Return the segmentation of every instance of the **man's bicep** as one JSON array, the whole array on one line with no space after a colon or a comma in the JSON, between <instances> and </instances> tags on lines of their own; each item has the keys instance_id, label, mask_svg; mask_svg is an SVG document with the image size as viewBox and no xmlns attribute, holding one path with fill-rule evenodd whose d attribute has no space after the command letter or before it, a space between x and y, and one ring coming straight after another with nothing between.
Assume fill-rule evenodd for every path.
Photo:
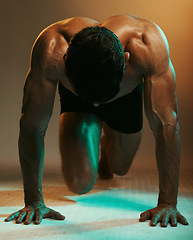
<instances>
[{"instance_id":1,"label":"man's bicep","mask_svg":"<svg viewBox=\"0 0 193 240\"><path fill-rule=\"evenodd\" d=\"M57 81L54 81L48 80L34 72L33 71L29 71L24 86L23 100L22 111L22 117L25 123L26 124L30 126L41 128L46 128L51 116L53 108L56 89L57 83Z\"/></svg>"},{"instance_id":2,"label":"man's bicep","mask_svg":"<svg viewBox=\"0 0 193 240\"><path fill-rule=\"evenodd\" d=\"M156 132L160 126L161 125L171 125L175 126L177 118L177 107L176 88L175 90L176 83L175 72L171 63L171 61L168 67L165 71L158 75L154 75L146 77L144 81L144 98L145 112L148 120L152 129L152 130Z\"/></svg>"},{"instance_id":3,"label":"man's bicep","mask_svg":"<svg viewBox=\"0 0 193 240\"><path fill-rule=\"evenodd\" d=\"M52 67L53 65L52 56L52 52L50 48L50 41L52 40L52 36L45 32L39 36L35 42L32 50L31 59L31 64L29 72L28 72L24 86L22 113L21 121L24 125L28 125L28 127L33 127L42 129L46 129L46 128L51 116L53 107L57 83L57 74L56 69ZM51 74L47 75L44 73L48 72Z\"/></svg>"}]
</instances>

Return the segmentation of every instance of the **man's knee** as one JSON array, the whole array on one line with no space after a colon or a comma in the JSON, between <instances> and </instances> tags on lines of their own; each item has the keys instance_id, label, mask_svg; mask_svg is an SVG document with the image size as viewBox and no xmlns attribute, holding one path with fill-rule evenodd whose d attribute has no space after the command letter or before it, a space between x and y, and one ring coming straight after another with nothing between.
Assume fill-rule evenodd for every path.
<instances>
[{"instance_id":1,"label":"man's knee","mask_svg":"<svg viewBox=\"0 0 193 240\"><path fill-rule=\"evenodd\" d=\"M95 183L97 178L97 174L85 173L86 174L81 174L81 176L76 176L69 178L66 179L66 182L69 188L73 193L80 194L84 194L90 191L93 187Z\"/></svg>"}]
</instances>

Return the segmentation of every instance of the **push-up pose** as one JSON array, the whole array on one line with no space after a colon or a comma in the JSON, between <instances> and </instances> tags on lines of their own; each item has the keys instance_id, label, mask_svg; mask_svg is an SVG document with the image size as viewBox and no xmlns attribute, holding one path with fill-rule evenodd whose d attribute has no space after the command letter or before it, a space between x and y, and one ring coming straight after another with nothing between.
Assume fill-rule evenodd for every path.
<instances>
[{"instance_id":1,"label":"push-up pose","mask_svg":"<svg viewBox=\"0 0 193 240\"><path fill-rule=\"evenodd\" d=\"M133 16L118 15L108 19L102 24L92 19L77 17L58 22L45 29L39 36L34 44L31 56L31 65L25 82L22 112L20 123L19 152L23 178L25 198L25 207L19 211L9 216L6 221L14 220L18 223L28 224L33 220L35 224L39 224L44 217L63 220L65 216L45 206L42 193L42 182L44 159L44 138L52 112L58 82L61 102L61 109L59 133L59 142L62 161L62 168L67 185L74 193L81 194L88 192L96 182L98 172L101 178L112 178L114 173L121 176L127 174L140 143L142 131L142 114L143 104L142 93L144 88L144 98L145 112L156 141L156 156L159 175L159 195L157 207L140 214L140 221L150 220L150 225L155 227L159 221L162 227L166 227L169 223L173 226L177 226L177 222L187 225L187 220L176 210L179 177L180 155L180 134L175 86L175 73L169 55L168 43L162 31L158 26L147 20ZM101 156L99 160L99 149L101 145Z\"/></svg>"}]
</instances>

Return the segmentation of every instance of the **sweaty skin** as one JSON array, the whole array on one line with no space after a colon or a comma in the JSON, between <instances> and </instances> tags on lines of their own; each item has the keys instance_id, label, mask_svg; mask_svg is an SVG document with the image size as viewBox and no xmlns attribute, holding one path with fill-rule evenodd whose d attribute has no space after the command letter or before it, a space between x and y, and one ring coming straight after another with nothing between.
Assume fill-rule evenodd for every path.
<instances>
[{"instance_id":1,"label":"sweaty skin","mask_svg":"<svg viewBox=\"0 0 193 240\"><path fill-rule=\"evenodd\" d=\"M144 84L144 98L145 112L156 141L156 157L159 174L159 192L158 205L153 209L148 210L140 215L140 221L150 220L150 225L155 227L159 221L162 227L167 227L169 222L172 226L177 226L177 222L187 225L187 220L176 210L179 178L180 154L180 135L176 94L175 89L175 72L169 57L169 47L165 36L160 28L155 24L145 19L133 16L119 15L108 19L102 24L92 19L77 17L58 22L45 29L38 37L33 47L31 58L31 65L25 81L22 114L20 122L19 153L23 177L25 200L25 207L9 216L6 221L16 220L16 223L23 223L28 224L33 220L35 224L39 224L43 218L48 217L63 220L64 216L45 206L42 193L42 182L44 159L44 137L52 113L58 80L68 89L74 93L73 88L65 74L65 70L63 57L66 52L70 40L75 34L85 27L98 26L106 27L116 34L119 39L124 51L126 67L122 81L120 91L110 102L129 93L143 80ZM99 144L102 125L101 121L95 116L87 114L65 113L60 116L60 142L61 156L63 160L63 171L68 185L75 193L84 193L90 190L96 181L99 151ZM102 155L99 167L99 175L112 177L112 173L123 175L127 173L139 145L141 132L134 134L122 134L114 131L104 124L103 126L105 134L101 139L102 147ZM78 126L83 126L80 133L82 138L81 147L75 132L71 131ZM91 155L90 148L95 149L95 153ZM116 161L116 154L122 160ZM124 161L126 155L129 161ZM92 125L93 132L89 130Z\"/></svg>"}]
</instances>

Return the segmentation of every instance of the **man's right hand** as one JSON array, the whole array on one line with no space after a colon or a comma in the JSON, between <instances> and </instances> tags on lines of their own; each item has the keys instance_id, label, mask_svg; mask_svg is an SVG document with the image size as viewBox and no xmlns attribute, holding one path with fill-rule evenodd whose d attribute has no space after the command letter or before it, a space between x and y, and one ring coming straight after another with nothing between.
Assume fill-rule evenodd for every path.
<instances>
[{"instance_id":1,"label":"man's right hand","mask_svg":"<svg viewBox=\"0 0 193 240\"><path fill-rule=\"evenodd\" d=\"M6 222L10 221L15 220L17 224L22 223L22 222L27 225L31 223L33 220L34 224L40 224L43 218L52 218L58 220L64 220L65 218L64 216L52 209L47 207L42 203L35 203L30 205L29 205L18 211L12 214L5 219Z\"/></svg>"}]
</instances>

